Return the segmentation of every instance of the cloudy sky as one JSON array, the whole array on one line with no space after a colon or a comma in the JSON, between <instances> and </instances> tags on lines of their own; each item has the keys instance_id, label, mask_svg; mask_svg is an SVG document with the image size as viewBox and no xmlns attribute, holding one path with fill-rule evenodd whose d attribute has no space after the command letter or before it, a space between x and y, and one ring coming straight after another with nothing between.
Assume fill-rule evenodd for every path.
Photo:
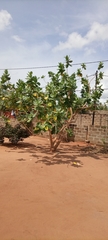
<instances>
[{"instance_id":1,"label":"cloudy sky","mask_svg":"<svg viewBox=\"0 0 108 240\"><path fill-rule=\"evenodd\" d=\"M3 73L2 69L19 68L32 68L30 69L9 70L14 84L19 79L25 79L28 71L32 70L34 74L38 76L45 75L45 79L41 83L43 88L48 80L47 71L56 71L55 67L31 69L34 67L39 67L56 66L60 62L64 62L64 56L69 55L73 61L73 64L85 62L89 62L108 60L108 0L32 0L0 0L0 77ZM108 98L108 62L104 62L104 73L105 77L102 82L105 89L103 97L106 101ZM95 74L98 64L87 64L87 75ZM77 69L81 65L74 65L70 70L70 74ZM90 81L95 81L91 77ZM78 86L80 90L80 84Z\"/></svg>"}]
</instances>

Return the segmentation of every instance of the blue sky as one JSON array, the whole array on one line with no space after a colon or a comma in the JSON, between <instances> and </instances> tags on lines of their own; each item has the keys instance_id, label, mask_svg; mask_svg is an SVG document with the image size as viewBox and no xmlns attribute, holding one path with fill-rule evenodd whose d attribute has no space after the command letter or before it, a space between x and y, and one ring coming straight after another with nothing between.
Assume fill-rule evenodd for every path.
<instances>
[{"instance_id":1,"label":"blue sky","mask_svg":"<svg viewBox=\"0 0 108 240\"><path fill-rule=\"evenodd\" d=\"M64 62L64 56L69 55L74 63L102 60L108 59L108 0L33 0L0 0L0 69L36 67L57 65L60 62ZM16 82L19 78L24 80L28 71L33 70L31 69L21 70L9 71L12 78L12 82ZM43 88L48 80L47 71L56 71L56 68L43 68L41 69L34 69L33 73L38 76L45 75L45 79L41 83ZM88 75L94 74L97 68L97 64L90 64L86 66ZM108 77L106 76L102 82L104 88L108 88ZM108 62L104 62L104 74L108 76ZM108 91L106 90L103 95L103 99L107 101ZM76 68L81 66L74 66L70 69L70 73L76 70ZM0 70L0 77L4 71ZM78 86L80 90L80 84Z\"/></svg>"}]
</instances>

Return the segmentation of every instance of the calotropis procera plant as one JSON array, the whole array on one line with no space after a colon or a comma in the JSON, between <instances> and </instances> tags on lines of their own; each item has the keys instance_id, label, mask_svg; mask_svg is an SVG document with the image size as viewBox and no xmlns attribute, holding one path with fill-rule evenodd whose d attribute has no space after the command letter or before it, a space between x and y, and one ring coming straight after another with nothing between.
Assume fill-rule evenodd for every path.
<instances>
[{"instance_id":1,"label":"calotropis procera plant","mask_svg":"<svg viewBox=\"0 0 108 240\"><path fill-rule=\"evenodd\" d=\"M82 64L80 69L77 70L76 73L69 74L68 68L72 66L72 61L69 56L65 56L65 63L59 63L56 73L50 71L48 73L50 81L46 86L45 91L43 91L40 85L40 79L33 75L33 72L29 72L25 81L21 80L17 81L16 85L10 84L10 76L7 70L4 73L1 78L0 83L1 88L0 89L0 110L4 111L7 110L14 109L16 112L16 116L21 123L31 131L32 120L36 117L36 125L34 129L34 133L38 133L42 131L49 131L50 145L51 151L56 150L61 141L61 136L65 130L69 125L71 121L78 112L87 109L95 110L98 105L101 96L103 91L101 81L103 77L103 73L100 71L103 66L102 62L98 65L98 74L96 75L96 79L95 88L91 89L90 83L87 76L86 78L83 73L86 69L86 65ZM77 96L77 79L78 75L80 77L82 86L81 93L80 97ZM56 133L56 136L53 140L53 133Z\"/></svg>"},{"instance_id":2,"label":"calotropis procera plant","mask_svg":"<svg viewBox=\"0 0 108 240\"><path fill-rule=\"evenodd\" d=\"M88 78L83 76L83 70L86 70L86 65L82 64L80 69L78 69L76 73L72 73L70 76L68 73L68 67L72 65L71 64L72 62L68 56L66 56L65 59L65 64L61 63L58 64L58 68L57 73L49 72L48 72L50 80L46 87L43 104L44 108L43 111L38 112L38 120L39 120L34 131L47 130L49 131L50 141L50 145L52 150L56 150L56 149L61 141L61 136L63 132L69 125L71 121L74 117L79 111L83 111L89 109L94 110L95 108L96 103L98 104L103 91L101 83L101 79L103 78L103 73L99 71L103 66L102 62L99 64L98 69L99 72L97 80L95 89L91 89L90 84ZM76 79L78 75L81 79L82 88L81 91L81 97L78 97L76 93L77 87L77 81ZM57 137L53 140L52 135L52 133L56 133Z\"/></svg>"}]
</instances>

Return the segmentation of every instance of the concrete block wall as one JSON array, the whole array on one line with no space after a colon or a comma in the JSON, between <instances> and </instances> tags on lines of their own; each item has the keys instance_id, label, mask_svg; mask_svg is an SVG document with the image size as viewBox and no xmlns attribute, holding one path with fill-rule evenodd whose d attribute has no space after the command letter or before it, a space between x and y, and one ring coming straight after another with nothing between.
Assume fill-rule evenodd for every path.
<instances>
[{"instance_id":1,"label":"concrete block wall","mask_svg":"<svg viewBox=\"0 0 108 240\"><path fill-rule=\"evenodd\" d=\"M102 144L105 142L108 143L108 128L105 126L93 126L95 127L91 126L89 128L88 140L89 138L90 142Z\"/></svg>"},{"instance_id":2,"label":"concrete block wall","mask_svg":"<svg viewBox=\"0 0 108 240\"><path fill-rule=\"evenodd\" d=\"M91 143L102 144L105 142L106 143L108 143L108 129L107 127L93 126L89 126L81 127L75 126L74 129L75 137L75 141L82 141L89 140Z\"/></svg>"},{"instance_id":3,"label":"concrete block wall","mask_svg":"<svg viewBox=\"0 0 108 240\"><path fill-rule=\"evenodd\" d=\"M77 123L77 126L85 126L92 125L92 123L93 113L88 113L90 114L80 114L76 115L74 121L76 125ZM94 121L94 126L108 126L108 111L96 111Z\"/></svg>"},{"instance_id":4,"label":"concrete block wall","mask_svg":"<svg viewBox=\"0 0 108 240\"><path fill-rule=\"evenodd\" d=\"M108 111L97 111L95 114L94 125L92 125L92 119L93 113L87 114L78 114L75 118L74 122L75 124L74 129L75 137L75 141L82 141L89 140L91 143L102 144L105 142L108 143Z\"/></svg>"}]
</instances>

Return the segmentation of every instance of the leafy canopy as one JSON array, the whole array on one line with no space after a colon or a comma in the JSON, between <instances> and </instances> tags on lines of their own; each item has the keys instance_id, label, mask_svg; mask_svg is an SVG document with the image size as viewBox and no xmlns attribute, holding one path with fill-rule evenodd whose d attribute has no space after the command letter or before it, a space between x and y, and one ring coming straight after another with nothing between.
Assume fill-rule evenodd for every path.
<instances>
[{"instance_id":1,"label":"leafy canopy","mask_svg":"<svg viewBox=\"0 0 108 240\"><path fill-rule=\"evenodd\" d=\"M100 62L98 68L98 73L96 77L96 82L95 89L91 89L90 83L88 77L85 77L83 72L86 70L86 65L83 63L79 69L75 72L69 75L68 72L68 68L72 66L72 61L69 56L65 55L65 63L58 63L58 67L56 73L49 71L48 73L50 82L46 86L45 91L41 88L40 83L40 78L33 75L33 72L28 72L26 79L24 80L19 79L15 85L10 83L11 77L6 69L0 79L0 111L2 112L14 109L12 110L16 111L16 117L29 128L33 120L36 116L36 125L34 130L36 134L40 131L45 131L49 130L52 132L59 132L64 123L65 123L75 114L82 109L96 109L96 103L98 107L100 98L103 92L101 81L103 78L103 74L100 69L103 68L103 64L104 63ZM79 98L77 95L77 77L80 77L82 87L81 90L81 95ZM40 77L44 79L44 76Z\"/></svg>"}]
</instances>

